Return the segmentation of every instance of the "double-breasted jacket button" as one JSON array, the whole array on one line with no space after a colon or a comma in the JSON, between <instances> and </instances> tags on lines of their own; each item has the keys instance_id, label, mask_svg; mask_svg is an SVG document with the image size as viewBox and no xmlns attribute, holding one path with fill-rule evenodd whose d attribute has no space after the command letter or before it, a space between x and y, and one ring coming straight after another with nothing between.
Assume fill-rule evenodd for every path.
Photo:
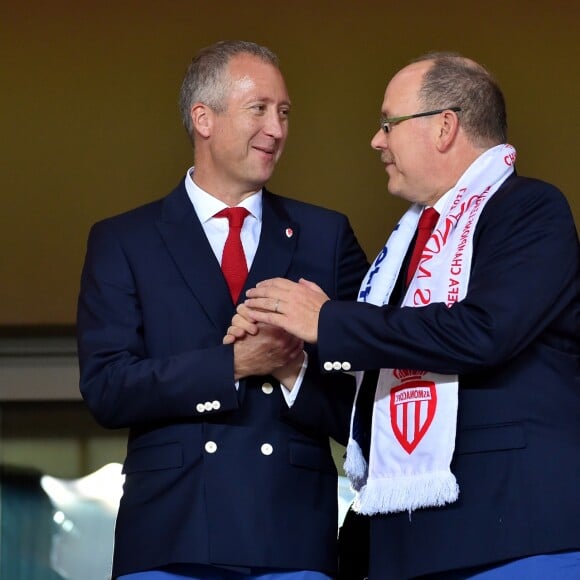
<instances>
[{"instance_id":1,"label":"double-breasted jacket button","mask_svg":"<svg viewBox=\"0 0 580 580\"><path fill-rule=\"evenodd\" d=\"M272 394L274 388L272 384L268 382L264 382L261 388L263 393L267 394L268 395Z\"/></svg>"},{"instance_id":2,"label":"double-breasted jacket button","mask_svg":"<svg viewBox=\"0 0 580 580\"><path fill-rule=\"evenodd\" d=\"M216 452L217 450L217 444L213 441L207 441L204 447L206 452L212 454Z\"/></svg>"},{"instance_id":3,"label":"double-breasted jacket button","mask_svg":"<svg viewBox=\"0 0 580 580\"><path fill-rule=\"evenodd\" d=\"M268 443L263 443L265 444L262 444L260 449L262 454L268 456L272 454L273 452L273 447L272 445Z\"/></svg>"}]
</instances>

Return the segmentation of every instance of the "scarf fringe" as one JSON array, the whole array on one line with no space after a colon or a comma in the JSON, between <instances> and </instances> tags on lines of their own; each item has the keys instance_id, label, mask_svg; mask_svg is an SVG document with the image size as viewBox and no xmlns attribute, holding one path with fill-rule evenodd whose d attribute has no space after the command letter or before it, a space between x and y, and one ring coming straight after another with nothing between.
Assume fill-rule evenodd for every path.
<instances>
[{"instance_id":1,"label":"scarf fringe","mask_svg":"<svg viewBox=\"0 0 580 580\"><path fill-rule=\"evenodd\" d=\"M346 452L346 458L344 464L344 470L350 480L351 486L355 491L359 491L365 484L368 476L368 465L358 444L354 439L350 438L349 439Z\"/></svg>"},{"instance_id":2,"label":"scarf fringe","mask_svg":"<svg viewBox=\"0 0 580 580\"><path fill-rule=\"evenodd\" d=\"M459 487L453 474L448 471L437 471L433 472L393 478L371 479L360 491L353 506L354 510L363 515L383 514L406 511L410 512L420 508L435 506L441 506L456 501L459 495Z\"/></svg>"}]
</instances>

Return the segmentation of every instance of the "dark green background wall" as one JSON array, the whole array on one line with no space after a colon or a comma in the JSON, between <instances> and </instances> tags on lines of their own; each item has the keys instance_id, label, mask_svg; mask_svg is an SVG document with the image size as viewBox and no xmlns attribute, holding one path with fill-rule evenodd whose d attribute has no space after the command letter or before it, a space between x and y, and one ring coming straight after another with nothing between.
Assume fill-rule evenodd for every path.
<instances>
[{"instance_id":1,"label":"dark green background wall","mask_svg":"<svg viewBox=\"0 0 580 580\"><path fill-rule=\"evenodd\" d=\"M577 56L580 3L570 0L545 1L531 0L460 2L349 0L226 1L82 0L4 0L0 8L0 149L1 204L0 217L0 325L72 324L87 231L93 221L164 195L179 181L193 157L177 112L177 92L187 63L199 48L220 39L239 38L266 44L279 54L294 104L287 150L270 185L274 191L336 208L348 213L365 250L373 257L406 205L386 192L386 176L368 142L376 129L384 88L390 76L410 59L431 49L457 50L490 67L504 88L508 104L511 143L519 150L518 172L552 181L568 195L578 221L580 202L576 182L579 89Z\"/></svg>"}]
</instances>

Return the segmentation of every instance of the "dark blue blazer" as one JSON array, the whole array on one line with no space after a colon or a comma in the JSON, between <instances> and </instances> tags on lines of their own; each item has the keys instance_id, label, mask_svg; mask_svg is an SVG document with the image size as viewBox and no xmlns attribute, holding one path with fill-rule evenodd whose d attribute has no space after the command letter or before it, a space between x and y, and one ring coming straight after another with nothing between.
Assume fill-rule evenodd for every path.
<instances>
[{"instance_id":1,"label":"dark blue blazer","mask_svg":"<svg viewBox=\"0 0 580 580\"><path fill-rule=\"evenodd\" d=\"M350 361L353 369L406 368L459 374L458 428L452 466L461 491L458 501L446 507L375 517L371 521L370 579L374 580L403 579L435 572L486 564L536 554L580 548L580 435L578 237L568 203L557 189L541 181L511 176L486 205L476 227L469 290L464 300L448 308L442 303L419 308L328 302L323 306L319 324L319 350L321 361Z\"/></svg>"},{"instance_id":2,"label":"dark blue blazer","mask_svg":"<svg viewBox=\"0 0 580 580\"><path fill-rule=\"evenodd\" d=\"M337 476L328 437L345 441L354 386L350 375L321 375L315 349L309 349L310 364L294 406L288 409L277 382L270 376L244 378L236 391L233 376L233 347L221 343L235 310L226 283L182 182L168 197L96 224L90 232L78 306L78 338L82 395L97 421L108 428L130 427L124 471L126 478L116 526L113 576L180 563L198 563L237 568L264 567L320 570L332 574L336 567L337 503ZM279 276L296 280L302 276L315 281L334 299L354 299L368 264L345 216L339 213L263 192L263 222L259 245L245 288L264 279Z\"/></svg>"}]
</instances>

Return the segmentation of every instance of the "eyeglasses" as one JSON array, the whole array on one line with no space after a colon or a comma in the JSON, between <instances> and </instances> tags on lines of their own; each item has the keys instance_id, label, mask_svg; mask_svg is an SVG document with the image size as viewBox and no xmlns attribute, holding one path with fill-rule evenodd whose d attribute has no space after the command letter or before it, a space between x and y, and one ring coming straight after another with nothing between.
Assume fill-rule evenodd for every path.
<instances>
[{"instance_id":1,"label":"eyeglasses","mask_svg":"<svg viewBox=\"0 0 580 580\"><path fill-rule=\"evenodd\" d=\"M381 118L380 123L380 127L384 132L388 134L392 130L392 126L403 121L415 118L435 115L441 113L445 111L450 111L457 112L461 111L461 107L450 107L441 109L409 115L390 118Z\"/></svg>"}]
</instances>

